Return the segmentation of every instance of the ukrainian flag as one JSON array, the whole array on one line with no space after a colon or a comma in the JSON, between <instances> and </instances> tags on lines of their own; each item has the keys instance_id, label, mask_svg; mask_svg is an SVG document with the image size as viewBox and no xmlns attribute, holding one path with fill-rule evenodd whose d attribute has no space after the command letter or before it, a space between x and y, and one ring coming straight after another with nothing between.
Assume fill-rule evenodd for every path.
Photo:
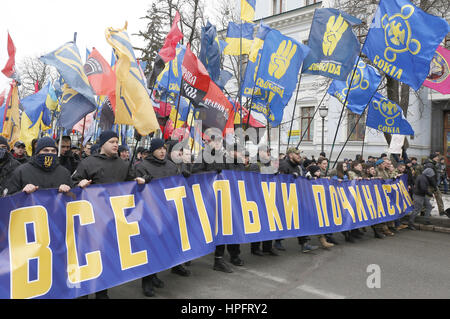
<instances>
[{"instance_id":1,"label":"ukrainian flag","mask_svg":"<svg viewBox=\"0 0 450 319\"><path fill-rule=\"evenodd\" d=\"M249 54L253 41L254 28L254 24L250 23L237 24L233 22L229 22L226 38L227 45L224 50L224 54L230 55L234 55ZM240 47L241 41L241 34L242 36L242 51ZM242 32L240 31L242 27Z\"/></svg>"},{"instance_id":2,"label":"ukrainian flag","mask_svg":"<svg viewBox=\"0 0 450 319\"><path fill-rule=\"evenodd\" d=\"M241 0L241 20L248 22L253 22L255 15L256 0Z\"/></svg>"}]
</instances>

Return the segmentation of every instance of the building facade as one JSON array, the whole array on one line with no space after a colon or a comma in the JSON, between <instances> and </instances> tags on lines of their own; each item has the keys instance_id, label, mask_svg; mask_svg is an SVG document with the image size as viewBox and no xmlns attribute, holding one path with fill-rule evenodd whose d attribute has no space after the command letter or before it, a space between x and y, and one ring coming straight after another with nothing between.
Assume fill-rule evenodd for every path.
<instances>
[{"instance_id":1,"label":"building facade","mask_svg":"<svg viewBox=\"0 0 450 319\"><path fill-rule=\"evenodd\" d=\"M271 129L270 138L270 143L272 147L284 153L288 146L296 146L303 135L299 148L309 157L313 155L316 159L323 148L327 156L329 156L336 136L332 157L333 162L340 152L349 135L349 140L339 159L353 158L362 152L365 158L370 155L378 157L382 153L389 153L389 147L382 132L365 127L365 118L361 118L352 134L350 134L358 119L357 115L345 110L336 135L339 120L342 108L342 104L336 99L326 94L331 79L320 76L301 74L298 95L295 91L284 112L283 124L279 127ZM410 104L406 116L415 131L415 135L407 137L409 144L408 155L421 159L429 156L430 152L438 151L442 154L450 155L450 95L443 95L424 87L416 92L410 89ZM257 1L255 23L262 22L286 35L306 45L315 9L332 5L332 1L296 0L261 0ZM326 106L328 113L323 119L317 111L310 125L308 125L316 108L323 99L322 106ZM381 92L385 97L387 92Z\"/></svg>"}]
</instances>

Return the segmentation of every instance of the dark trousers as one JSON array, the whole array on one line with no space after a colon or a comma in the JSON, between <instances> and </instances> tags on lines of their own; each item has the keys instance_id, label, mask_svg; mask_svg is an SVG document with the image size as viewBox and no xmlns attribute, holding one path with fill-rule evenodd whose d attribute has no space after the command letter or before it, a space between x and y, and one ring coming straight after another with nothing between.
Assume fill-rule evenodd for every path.
<instances>
[{"instance_id":1,"label":"dark trousers","mask_svg":"<svg viewBox=\"0 0 450 319\"><path fill-rule=\"evenodd\" d=\"M228 253L229 253L232 258L237 257L239 256L240 252L240 245L238 244L230 244L226 245ZM218 245L217 247L216 245L215 256L217 258L219 258L224 256L225 250L225 245Z\"/></svg>"},{"instance_id":2,"label":"dark trousers","mask_svg":"<svg viewBox=\"0 0 450 319\"><path fill-rule=\"evenodd\" d=\"M303 245L307 243L310 239L310 237L308 236L304 236L300 237L297 237L299 245Z\"/></svg>"},{"instance_id":3,"label":"dark trousers","mask_svg":"<svg viewBox=\"0 0 450 319\"><path fill-rule=\"evenodd\" d=\"M272 240L267 240L269 241L257 242L251 243L251 251L260 250L261 244L262 242L262 251L264 252L268 252L272 250Z\"/></svg>"}]
</instances>

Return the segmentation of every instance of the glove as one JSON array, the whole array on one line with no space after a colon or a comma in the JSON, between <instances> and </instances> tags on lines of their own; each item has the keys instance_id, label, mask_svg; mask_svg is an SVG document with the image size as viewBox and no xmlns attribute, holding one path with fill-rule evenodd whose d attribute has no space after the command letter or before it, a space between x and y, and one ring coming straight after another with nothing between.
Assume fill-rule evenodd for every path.
<instances>
[{"instance_id":1,"label":"glove","mask_svg":"<svg viewBox=\"0 0 450 319\"><path fill-rule=\"evenodd\" d=\"M185 170L183 170L182 173L182 175L186 178L190 177L191 175L191 173Z\"/></svg>"},{"instance_id":2,"label":"glove","mask_svg":"<svg viewBox=\"0 0 450 319\"><path fill-rule=\"evenodd\" d=\"M142 178L144 178L146 183L149 183L153 178L153 176L151 175L146 175Z\"/></svg>"},{"instance_id":3,"label":"glove","mask_svg":"<svg viewBox=\"0 0 450 319\"><path fill-rule=\"evenodd\" d=\"M222 170L223 169L218 169L216 170L217 174L221 174Z\"/></svg>"},{"instance_id":4,"label":"glove","mask_svg":"<svg viewBox=\"0 0 450 319\"><path fill-rule=\"evenodd\" d=\"M296 172L292 173L292 174L294 178L298 178L299 176L300 175Z\"/></svg>"}]
</instances>

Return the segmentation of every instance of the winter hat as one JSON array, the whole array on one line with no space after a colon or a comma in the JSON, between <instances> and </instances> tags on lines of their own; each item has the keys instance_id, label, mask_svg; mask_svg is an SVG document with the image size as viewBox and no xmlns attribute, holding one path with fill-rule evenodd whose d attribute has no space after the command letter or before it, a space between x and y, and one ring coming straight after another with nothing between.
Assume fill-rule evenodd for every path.
<instances>
[{"instance_id":1,"label":"winter hat","mask_svg":"<svg viewBox=\"0 0 450 319\"><path fill-rule=\"evenodd\" d=\"M156 150L162 147L165 147L165 141L159 138L153 138L151 141L150 149L149 150L150 154L151 154Z\"/></svg>"},{"instance_id":2,"label":"winter hat","mask_svg":"<svg viewBox=\"0 0 450 319\"><path fill-rule=\"evenodd\" d=\"M423 172L424 175L430 178L434 176L435 174L434 170L431 168L426 168Z\"/></svg>"},{"instance_id":3,"label":"winter hat","mask_svg":"<svg viewBox=\"0 0 450 319\"><path fill-rule=\"evenodd\" d=\"M10 149L10 147L8 143L6 138L2 136L0 136L0 145L6 145L7 147L8 152Z\"/></svg>"},{"instance_id":4,"label":"winter hat","mask_svg":"<svg viewBox=\"0 0 450 319\"><path fill-rule=\"evenodd\" d=\"M316 165L313 165L309 166L308 170L311 174L312 175L313 175L318 171L320 170L320 167Z\"/></svg>"},{"instance_id":5,"label":"winter hat","mask_svg":"<svg viewBox=\"0 0 450 319\"><path fill-rule=\"evenodd\" d=\"M129 151L129 149L127 145L120 145L118 149L118 153L120 153L125 151Z\"/></svg>"},{"instance_id":6,"label":"winter hat","mask_svg":"<svg viewBox=\"0 0 450 319\"><path fill-rule=\"evenodd\" d=\"M382 159L380 159L376 161L375 166L377 166L383 163L385 161Z\"/></svg>"},{"instance_id":7,"label":"winter hat","mask_svg":"<svg viewBox=\"0 0 450 319\"><path fill-rule=\"evenodd\" d=\"M116 132L109 130L111 131L104 131L100 134L99 141L99 148L100 148L109 140L114 137L118 138L118 136Z\"/></svg>"},{"instance_id":8,"label":"winter hat","mask_svg":"<svg viewBox=\"0 0 450 319\"><path fill-rule=\"evenodd\" d=\"M35 153L36 154L38 154L43 148L50 147L57 149L56 143L52 138L48 137L42 137L36 142Z\"/></svg>"}]
</instances>

